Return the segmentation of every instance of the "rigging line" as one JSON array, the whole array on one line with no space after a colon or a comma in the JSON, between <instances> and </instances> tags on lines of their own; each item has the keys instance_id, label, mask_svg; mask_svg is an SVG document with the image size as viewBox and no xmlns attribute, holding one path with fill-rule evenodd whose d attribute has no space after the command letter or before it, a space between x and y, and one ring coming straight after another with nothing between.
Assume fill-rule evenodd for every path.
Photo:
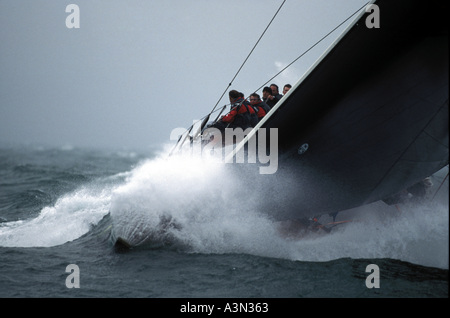
<instances>
[{"instance_id":1,"label":"rigging line","mask_svg":"<svg viewBox=\"0 0 450 318\"><path fill-rule=\"evenodd\" d=\"M180 148L181 147L188 136L191 137L190 134L192 130L196 124L201 123L202 126L205 119L210 117L210 115L216 112L220 112L218 116L222 113L224 109L227 105L226 105L221 108L223 109L218 109L210 112L209 114L204 116L200 119L193 122L193 123L184 133L180 135L175 145L169 153L169 156L171 156L173 152L181 142ZM182 137L185 136L184 138Z\"/></svg>"},{"instance_id":2,"label":"rigging line","mask_svg":"<svg viewBox=\"0 0 450 318\"><path fill-rule=\"evenodd\" d=\"M211 112L215 110L215 109L222 99L228 89L236 78L251 55L268 29L283 6L286 1L287 0L284 0L280 6L263 32L248 55L230 82L227 86Z\"/></svg>"},{"instance_id":3,"label":"rigging line","mask_svg":"<svg viewBox=\"0 0 450 318\"><path fill-rule=\"evenodd\" d=\"M401 160L404 160L403 157L411 148L416 142L422 134L426 132L426 130L428 127L436 117L444 106L445 106L445 102L438 110L434 112L434 113L428 121L415 137L406 147L402 152L400 156L394 161L386 171L379 181L373 189L373 191L375 191L389 174L394 168Z\"/></svg>"},{"instance_id":4,"label":"rigging line","mask_svg":"<svg viewBox=\"0 0 450 318\"><path fill-rule=\"evenodd\" d=\"M445 178L444 178L437 190L431 200L432 201L433 201L439 191L447 178L449 175L449 174L448 172Z\"/></svg>"},{"instance_id":5,"label":"rigging line","mask_svg":"<svg viewBox=\"0 0 450 318\"><path fill-rule=\"evenodd\" d=\"M356 14L361 11L364 7L366 7L370 1L368 2L367 2L361 7L352 14L346 19L329 32L309 48L280 71L267 81L254 92L258 91L265 86L275 78L283 72L298 60L306 54L326 38L345 23Z\"/></svg>"}]
</instances>

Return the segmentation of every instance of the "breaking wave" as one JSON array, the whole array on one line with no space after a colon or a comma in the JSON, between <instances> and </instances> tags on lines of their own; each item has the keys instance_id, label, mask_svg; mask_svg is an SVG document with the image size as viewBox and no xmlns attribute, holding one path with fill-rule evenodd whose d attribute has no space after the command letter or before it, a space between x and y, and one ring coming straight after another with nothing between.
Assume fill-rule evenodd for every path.
<instances>
[{"instance_id":1,"label":"breaking wave","mask_svg":"<svg viewBox=\"0 0 450 318\"><path fill-rule=\"evenodd\" d=\"M125 238L132 246L143 246L147 248L171 247L194 253L240 253L305 261L325 261L347 257L356 258L393 258L429 266L448 268L448 204L442 204L437 201L421 205L404 205L399 209L381 202L339 213L337 220L348 220L352 222L337 226L328 234L315 233L299 238L287 235L280 230L280 223L258 209L266 198L260 193L256 193L242 186L238 176L230 174L226 164L212 163L193 157L175 157L168 159L157 159L146 161L131 172L126 182L114 191L111 202L111 216L113 224L113 236Z\"/></svg>"}]
</instances>

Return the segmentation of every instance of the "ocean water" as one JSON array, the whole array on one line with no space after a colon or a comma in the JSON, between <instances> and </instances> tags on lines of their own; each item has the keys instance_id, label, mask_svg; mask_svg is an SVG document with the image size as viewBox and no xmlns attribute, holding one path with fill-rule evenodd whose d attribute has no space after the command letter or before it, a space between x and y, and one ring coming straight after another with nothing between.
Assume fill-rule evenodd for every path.
<instances>
[{"instance_id":1,"label":"ocean water","mask_svg":"<svg viewBox=\"0 0 450 318\"><path fill-rule=\"evenodd\" d=\"M381 202L339 213L336 220L348 222L333 227L330 233L316 232L302 236L284 230L281 223L260 212L250 199L244 204L235 204L240 199L232 189L234 179L226 179L226 172L221 164L202 162L194 158L168 159L156 152L111 151L73 148L17 147L2 146L0 150L0 298L79 298L170 298L177 303L171 310L182 311L183 304L201 304L203 297L225 310L223 299L267 299L289 298L448 298L449 236L448 166L432 177L433 185L429 200L420 203L389 206ZM114 249L113 238L117 236L125 237L135 246L127 251Z\"/></svg>"}]
</instances>

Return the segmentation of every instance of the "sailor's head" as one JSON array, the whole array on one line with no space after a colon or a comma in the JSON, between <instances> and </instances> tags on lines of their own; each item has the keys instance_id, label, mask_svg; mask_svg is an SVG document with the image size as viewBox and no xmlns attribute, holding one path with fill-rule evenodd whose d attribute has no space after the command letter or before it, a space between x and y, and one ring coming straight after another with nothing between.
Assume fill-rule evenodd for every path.
<instances>
[{"instance_id":1,"label":"sailor's head","mask_svg":"<svg viewBox=\"0 0 450 318\"><path fill-rule=\"evenodd\" d=\"M272 83L270 86L272 93L272 95L276 95L279 94L279 87L277 85Z\"/></svg>"},{"instance_id":2,"label":"sailor's head","mask_svg":"<svg viewBox=\"0 0 450 318\"><path fill-rule=\"evenodd\" d=\"M229 96L230 102L232 102L241 96L241 93L236 90L233 90L229 91Z\"/></svg>"},{"instance_id":3,"label":"sailor's head","mask_svg":"<svg viewBox=\"0 0 450 318\"><path fill-rule=\"evenodd\" d=\"M284 95L293 87L289 84L285 84L283 88L283 95Z\"/></svg>"},{"instance_id":4,"label":"sailor's head","mask_svg":"<svg viewBox=\"0 0 450 318\"><path fill-rule=\"evenodd\" d=\"M265 98L265 100L268 96L272 95L272 90L271 88L266 86L266 87L263 88L263 98Z\"/></svg>"},{"instance_id":5,"label":"sailor's head","mask_svg":"<svg viewBox=\"0 0 450 318\"><path fill-rule=\"evenodd\" d=\"M260 102L260 96L258 94L254 93L250 95L250 103L253 104L251 105L256 104Z\"/></svg>"}]
</instances>

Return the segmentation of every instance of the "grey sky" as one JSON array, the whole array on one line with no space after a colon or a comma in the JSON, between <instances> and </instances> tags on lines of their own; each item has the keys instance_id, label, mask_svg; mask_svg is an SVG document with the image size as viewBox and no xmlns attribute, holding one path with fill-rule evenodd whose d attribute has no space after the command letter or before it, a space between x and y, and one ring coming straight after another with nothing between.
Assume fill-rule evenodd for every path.
<instances>
[{"instance_id":1,"label":"grey sky","mask_svg":"<svg viewBox=\"0 0 450 318\"><path fill-rule=\"evenodd\" d=\"M188 128L194 119L199 119L212 109L282 2L271 0L75 0L68 1L54 0L27 1L23 0L0 0L0 142L28 144L68 145L85 147L144 148L168 142L172 129L179 127ZM364 4L365 0L287 0L277 17L231 87L250 94ZM287 71L272 81L281 86L287 83L294 84L330 42L331 38L297 62ZM66 6L73 3L80 7L80 29L66 28ZM228 103L226 96L219 105Z\"/></svg>"}]
</instances>

